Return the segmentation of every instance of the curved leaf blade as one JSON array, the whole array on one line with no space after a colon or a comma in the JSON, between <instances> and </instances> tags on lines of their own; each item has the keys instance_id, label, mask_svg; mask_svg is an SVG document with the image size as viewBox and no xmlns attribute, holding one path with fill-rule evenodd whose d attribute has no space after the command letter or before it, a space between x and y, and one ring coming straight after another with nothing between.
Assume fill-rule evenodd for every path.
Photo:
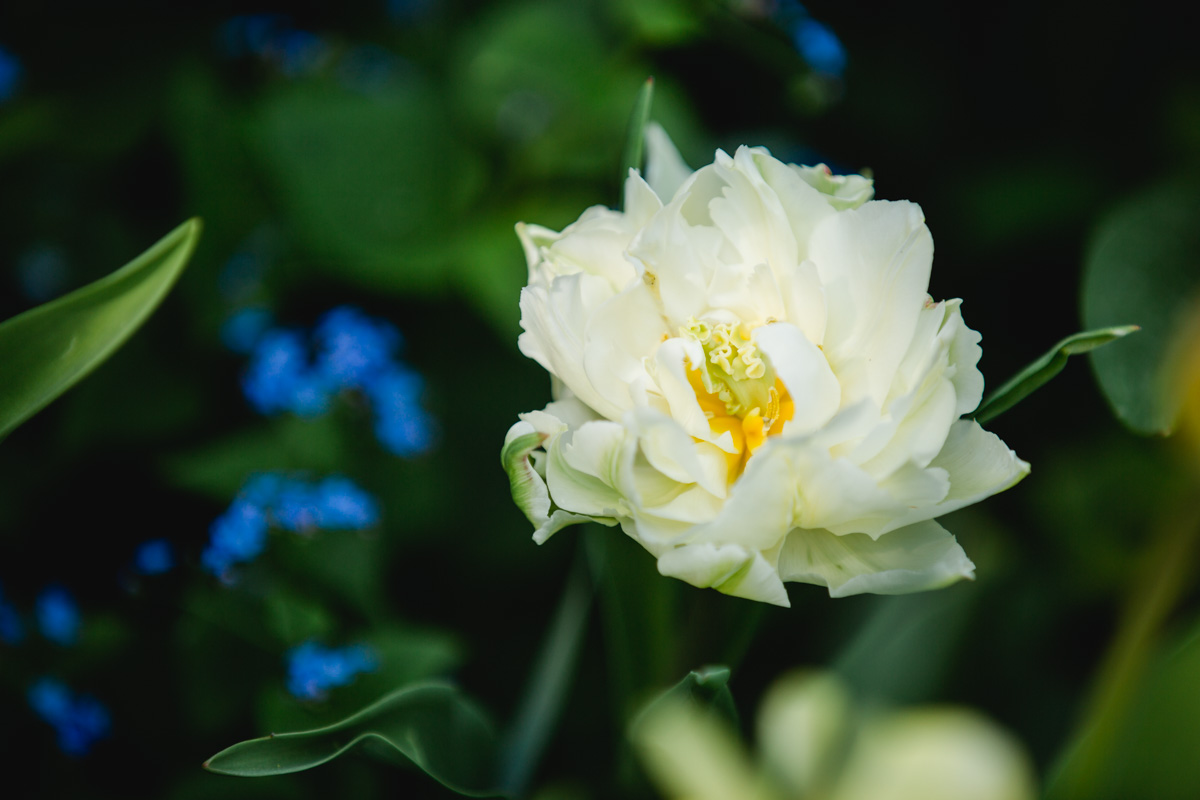
<instances>
[{"instance_id":1,"label":"curved leaf blade","mask_svg":"<svg viewBox=\"0 0 1200 800\"><path fill-rule=\"evenodd\" d=\"M452 790L468 796L495 796L494 779L498 738L488 718L454 686L431 681L402 688L340 722L314 730L280 734L244 741L223 750L204 763L204 768L215 773L246 777L272 776L301 771L324 764L363 743L377 754L395 754L403 757Z\"/></svg>"},{"instance_id":2,"label":"curved leaf blade","mask_svg":"<svg viewBox=\"0 0 1200 800\"><path fill-rule=\"evenodd\" d=\"M674 686L664 691L645 706L631 725L631 729L635 728L657 709L677 703L686 703L698 710L731 723L736 729L738 717L731 691L728 685L732 671L724 665L709 665L693 670Z\"/></svg>"},{"instance_id":3,"label":"curved leaf blade","mask_svg":"<svg viewBox=\"0 0 1200 800\"><path fill-rule=\"evenodd\" d=\"M61 298L29 310L0 324L0 439L91 372L125 342L159 304L187 264L201 233L201 221L195 218L185 222L124 267Z\"/></svg>"},{"instance_id":4,"label":"curved leaf blade","mask_svg":"<svg viewBox=\"0 0 1200 800\"><path fill-rule=\"evenodd\" d=\"M636 98L628 129L626 144L621 162L620 185L624 185L631 168L642 172L645 144L645 130L648 123L653 99L654 79L650 76L643 84Z\"/></svg>"},{"instance_id":5,"label":"curved leaf blade","mask_svg":"<svg viewBox=\"0 0 1200 800\"><path fill-rule=\"evenodd\" d=\"M1088 352L1140 329L1135 325L1126 325L1082 332L1066 337L1004 384L989 394L970 416L981 424L991 420L1015 405L1061 372L1071 355Z\"/></svg>"},{"instance_id":6,"label":"curved leaf blade","mask_svg":"<svg viewBox=\"0 0 1200 800\"><path fill-rule=\"evenodd\" d=\"M1101 221L1089 243L1085 257L1081 296L1083 323L1091 329L1130 321L1142 327L1140 335L1094 354L1091 359L1099 383L1115 415L1137 433L1167 435L1174 430L1181 400L1170 391L1172 346L1190 312L1200 287L1200 191L1195 183L1180 181L1160 184L1128 199Z\"/></svg>"}]
</instances>

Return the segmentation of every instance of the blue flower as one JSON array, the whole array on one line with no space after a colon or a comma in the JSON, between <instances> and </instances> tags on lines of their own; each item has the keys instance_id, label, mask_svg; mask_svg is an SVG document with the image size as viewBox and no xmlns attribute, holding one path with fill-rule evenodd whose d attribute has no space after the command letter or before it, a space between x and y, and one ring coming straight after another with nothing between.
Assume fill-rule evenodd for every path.
<instances>
[{"instance_id":1,"label":"blue flower","mask_svg":"<svg viewBox=\"0 0 1200 800\"><path fill-rule=\"evenodd\" d=\"M0 46L0 104L7 102L15 95L20 83L22 67L19 61L8 51Z\"/></svg>"},{"instance_id":2,"label":"blue flower","mask_svg":"<svg viewBox=\"0 0 1200 800\"><path fill-rule=\"evenodd\" d=\"M222 343L233 352L247 355L253 353L257 343L270 328L273 322L273 315L268 309L260 307L245 307L231 314L222 324L220 332Z\"/></svg>"},{"instance_id":3,"label":"blue flower","mask_svg":"<svg viewBox=\"0 0 1200 800\"><path fill-rule=\"evenodd\" d=\"M307 344L304 336L299 330L273 329L262 333L255 345L242 384L247 400L261 413L268 414L289 411L305 417L317 416L328 411L331 399L331 389L318 373L310 367Z\"/></svg>"},{"instance_id":4,"label":"blue flower","mask_svg":"<svg viewBox=\"0 0 1200 800\"><path fill-rule=\"evenodd\" d=\"M57 585L52 585L45 588L36 600L35 612L39 628L43 636L62 646L71 646L77 641L81 624L81 620L78 608L74 600L64 587Z\"/></svg>"},{"instance_id":5,"label":"blue flower","mask_svg":"<svg viewBox=\"0 0 1200 800\"><path fill-rule=\"evenodd\" d=\"M360 310L349 306L340 306L326 313L318 322L312 335L317 348L316 368L333 384L343 388L359 387L393 365L393 355L403 342L399 331L388 322L369 317Z\"/></svg>"},{"instance_id":6,"label":"blue flower","mask_svg":"<svg viewBox=\"0 0 1200 800\"><path fill-rule=\"evenodd\" d=\"M167 539L154 539L141 543L135 552L134 559L134 569L142 575L158 575L170 571L174 566L175 561L173 547Z\"/></svg>"},{"instance_id":7,"label":"blue flower","mask_svg":"<svg viewBox=\"0 0 1200 800\"><path fill-rule=\"evenodd\" d=\"M96 699L83 694L75 695L61 682L47 677L39 680L28 691L27 699L32 709L45 721L56 729L59 747L67 754L76 757L85 755L96 741L108 735L111 725L108 711Z\"/></svg>"},{"instance_id":8,"label":"blue flower","mask_svg":"<svg viewBox=\"0 0 1200 800\"><path fill-rule=\"evenodd\" d=\"M210 543L203 552L201 558L202 564L210 571L219 576L224 575L233 564L252 560L264 549L268 530L268 521L263 509L238 497L227 511L215 520L210 527Z\"/></svg>"},{"instance_id":9,"label":"blue flower","mask_svg":"<svg viewBox=\"0 0 1200 800\"><path fill-rule=\"evenodd\" d=\"M300 699L311 700L323 698L329 689L349 684L357 674L377 669L378 661L373 651L365 645L357 645L340 648L327 648L313 641L309 641L287 652L286 658L288 673L287 685L289 692Z\"/></svg>"},{"instance_id":10,"label":"blue flower","mask_svg":"<svg viewBox=\"0 0 1200 800\"><path fill-rule=\"evenodd\" d=\"M395 455L409 457L428 452L433 446L435 439L435 426L433 420L422 407L420 401L423 385L422 377L402 366L396 365L382 372L363 388L371 402L375 416L375 433L381 444Z\"/></svg>"},{"instance_id":11,"label":"blue flower","mask_svg":"<svg viewBox=\"0 0 1200 800\"><path fill-rule=\"evenodd\" d=\"M820 72L834 76L841 76L846 67L847 57L844 47L834 32L827 26L810 18L805 18L796 24L792 31L793 43L798 51L811 67Z\"/></svg>"}]
</instances>

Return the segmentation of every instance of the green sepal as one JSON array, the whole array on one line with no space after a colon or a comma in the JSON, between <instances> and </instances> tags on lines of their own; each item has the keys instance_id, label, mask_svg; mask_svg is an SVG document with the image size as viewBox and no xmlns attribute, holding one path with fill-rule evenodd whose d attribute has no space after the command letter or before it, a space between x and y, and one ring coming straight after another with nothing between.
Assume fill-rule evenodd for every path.
<instances>
[{"instance_id":1,"label":"green sepal","mask_svg":"<svg viewBox=\"0 0 1200 800\"><path fill-rule=\"evenodd\" d=\"M498 741L490 720L456 688L445 683L429 682L403 687L340 722L316 730L279 734L240 742L214 755L202 765L210 772L243 777L271 776L303 771L325 763L362 744L373 752L384 757L401 756L458 794L478 797L497 796L493 783Z\"/></svg>"},{"instance_id":2,"label":"green sepal","mask_svg":"<svg viewBox=\"0 0 1200 800\"><path fill-rule=\"evenodd\" d=\"M1063 339L1037 360L1027 366L1015 376L988 395L974 412L968 416L981 424L990 421L1022 400L1062 371L1071 355L1085 353L1140 329L1135 324L1100 329L1078 333Z\"/></svg>"},{"instance_id":3,"label":"green sepal","mask_svg":"<svg viewBox=\"0 0 1200 800\"><path fill-rule=\"evenodd\" d=\"M0 439L86 376L124 343L162 301L189 260L202 230L199 218L186 221L124 267L69 294L0 323Z\"/></svg>"}]
</instances>

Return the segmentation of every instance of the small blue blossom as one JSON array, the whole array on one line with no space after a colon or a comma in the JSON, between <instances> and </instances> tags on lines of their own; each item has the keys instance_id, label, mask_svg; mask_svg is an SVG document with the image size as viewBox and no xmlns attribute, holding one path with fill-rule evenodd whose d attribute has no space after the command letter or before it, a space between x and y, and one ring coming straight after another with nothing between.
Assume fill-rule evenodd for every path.
<instances>
[{"instance_id":1,"label":"small blue blossom","mask_svg":"<svg viewBox=\"0 0 1200 800\"><path fill-rule=\"evenodd\" d=\"M288 675L287 685L289 692L300 699L314 700L323 698L329 689L349 684L358 673L372 671L378 668L378 659L371 649L363 644L339 648L327 648L313 641L309 641L289 651L286 656Z\"/></svg>"},{"instance_id":2,"label":"small blue blossom","mask_svg":"<svg viewBox=\"0 0 1200 800\"><path fill-rule=\"evenodd\" d=\"M342 388L358 387L373 379L376 375L392 366L394 354L403 341L399 332L391 323L370 317L354 307L340 306L326 313L318 322L312 335L317 348L316 368L332 384Z\"/></svg>"},{"instance_id":3,"label":"small blue blossom","mask_svg":"<svg viewBox=\"0 0 1200 800\"><path fill-rule=\"evenodd\" d=\"M847 65L847 56L841 41L829 27L811 18L805 18L796 24L792 31L793 42L797 50L809 65L818 71L833 76L841 76Z\"/></svg>"},{"instance_id":4,"label":"small blue blossom","mask_svg":"<svg viewBox=\"0 0 1200 800\"><path fill-rule=\"evenodd\" d=\"M421 404L423 380L395 357L403 339L397 329L388 322L371 317L354 307L342 306L330 310L319 320L310 337L294 329L268 329L257 336L241 386L250 404L263 415L290 411L302 416L316 416L329 410L334 395L344 391L359 391L371 402L376 436L384 447L398 456L414 456L426 452L434 445L436 426Z\"/></svg>"},{"instance_id":5,"label":"small blue blossom","mask_svg":"<svg viewBox=\"0 0 1200 800\"><path fill-rule=\"evenodd\" d=\"M252 560L265 548L269 529L272 524L289 531L305 533L320 529L333 530L359 530L379 522L378 506L374 498L347 478L334 476L315 483L302 477L278 472L268 472L251 475L227 511L215 520L210 527L210 542L201 555L202 564L211 572L223 578L229 578L228 572L234 565Z\"/></svg>"},{"instance_id":6,"label":"small blue blossom","mask_svg":"<svg viewBox=\"0 0 1200 800\"><path fill-rule=\"evenodd\" d=\"M23 69L17 58L4 48L0 46L0 104L7 102L15 95L19 86Z\"/></svg>"},{"instance_id":7,"label":"small blue blossom","mask_svg":"<svg viewBox=\"0 0 1200 800\"><path fill-rule=\"evenodd\" d=\"M84 694L75 695L62 683L51 678L42 678L29 689L27 699L32 709L45 721L56 729L59 747L66 754L76 757L86 755L96 741L107 736L111 726L108 711L95 699Z\"/></svg>"},{"instance_id":8,"label":"small blue blossom","mask_svg":"<svg viewBox=\"0 0 1200 800\"><path fill-rule=\"evenodd\" d=\"M24 627L17 611L5 601L2 589L0 589L0 642L12 645L19 644L24 638Z\"/></svg>"},{"instance_id":9,"label":"small blue blossom","mask_svg":"<svg viewBox=\"0 0 1200 800\"><path fill-rule=\"evenodd\" d=\"M226 512L216 519L210 527L210 542L201 555L202 565L214 574L222 576L235 564L253 560L265 547L268 528L268 520L263 510L256 505L238 497Z\"/></svg>"},{"instance_id":10,"label":"small blue blossom","mask_svg":"<svg viewBox=\"0 0 1200 800\"><path fill-rule=\"evenodd\" d=\"M65 588L59 585L52 585L45 588L36 600L35 613L39 629L44 637L62 646L71 646L77 641L81 624L81 619L78 608L73 598Z\"/></svg>"},{"instance_id":11,"label":"small blue blossom","mask_svg":"<svg viewBox=\"0 0 1200 800\"><path fill-rule=\"evenodd\" d=\"M273 329L262 333L254 347L242 384L245 395L254 408L264 414L288 411L307 417L317 416L327 411L331 401L331 390L309 363L308 347L304 336L299 330Z\"/></svg>"},{"instance_id":12,"label":"small blue blossom","mask_svg":"<svg viewBox=\"0 0 1200 800\"><path fill-rule=\"evenodd\" d=\"M257 343L273 324L273 315L269 310L261 307L245 307L231 314L223 323L220 330L221 341L230 351L248 356L253 352Z\"/></svg>"},{"instance_id":13,"label":"small blue blossom","mask_svg":"<svg viewBox=\"0 0 1200 800\"><path fill-rule=\"evenodd\" d=\"M167 573L174 567L175 561L174 551L170 542L165 539L153 539L142 543L135 551L134 560L134 567L137 572L143 575L157 575Z\"/></svg>"},{"instance_id":14,"label":"small blue blossom","mask_svg":"<svg viewBox=\"0 0 1200 800\"><path fill-rule=\"evenodd\" d=\"M404 457L416 456L429 451L435 442L435 423L420 404L423 382L419 375L398 365L382 373L363 388L371 401L375 416L375 433L381 444L393 454Z\"/></svg>"}]
</instances>

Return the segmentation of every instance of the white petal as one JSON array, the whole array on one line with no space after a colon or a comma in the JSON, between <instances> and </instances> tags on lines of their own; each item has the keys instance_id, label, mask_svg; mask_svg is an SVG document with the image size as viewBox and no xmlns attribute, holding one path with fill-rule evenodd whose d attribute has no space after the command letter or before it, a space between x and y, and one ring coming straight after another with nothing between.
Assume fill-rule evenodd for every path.
<instances>
[{"instance_id":1,"label":"white petal","mask_svg":"<svg viewBox=\"0 0 1200 800\"><path fill-rule=\"evenodd\" d=\"M809 259L798 264L785 266L779 269L777 276L785 311L785 319L799 328L808 340L820 346L823 342L826 326L826 308L823 288L815 264Z\"/></svg>"},{"instance_id":2,"label":"white petal","mask_svg":"<svg viewBox=\"0 0 1200 800\"><path fill-rule=\"evenodd\" d=\"M901 594L943 587L964 578L974 578L974 567L954 538L936 522L926 521L889 532L876 540L864 534L836 535L825 530L797 529L790 534L779 555L779 574L783 579L827 586L831 597L841 597L860 593Z\"/></svg>"},{"instance_id":3,"label":"white petal","mask_svg":"<svg viewBox=\"0 0 1200 800\"><path fill-rule=\"evenodd\" d=\"M687 545L667 550L657 559L660 574L678 578L700 588L714 588L726 594L786 607L790 606L786 591L774 567L758 552L732 544L718 545L705 543Z\"/></svg>"},{"instance_id":4,"label":"white petal","mask_svg":"<svg viewBox=\"0 0 1200 800\"><path fill-rule=\"evenodd\" d=\"M861 385L853 386L853 400L865 392L881 406L888 394L897 369L912 340L925 301L933 255L933 242L918 205L906 202L871 201L857 209L843 211L825 219L814 232L809 251L825 286L828 317L823 348L845 386L849 376Z\"/></svg>"},{"instance_id":5,"label":"white petal","mask_svg":"<svg viewBox=\"0 0 1200 800\"><path fill-rule=\"evenodd\" d=\"M985 430L973 420L959 420L952 425L943 450L931 463L931 467L943 469L949 474L950 488L948 495L938 506L937 515L948 513L1010 488L1030 473L1030 465L1022 460L994 434Z\"/></svg>"},{"instance_id":6,"label":"white petal","mask_svg":"<svg viewBox=\"0 0 1200 800\"><path fill-rule=\"evenodd\" d=\"M689 168L666 132L657 122L651 122L646 127L645 134L646 156L646 173L647 181L659 198L665 202L671 200L680 186L692 175L693 170Z\"/></svg>"},{"instance_id":7,"label":"white petal","mask_svg":"<svg viewBox=\"0 0 1200 800\"><path fill-rule=\"evenodd\" d=\"M600 421L586 423L577 430L561 435L550 449L547 464L547 483L554 502L567 511L594 516L615 517L626 516L628 511L619 488L621 464L627 458L625 429L618 423Z\"/></svg>"},{"instance_id":8,"label":"white petal","mask_svg":"<svg viewBox=\"0 0 1200 800\"><path fill-rule=\"evenodd\" d=\"M723 498L727 493L726 476L726 464L723 455L710 447L700 448L693 438L674 419L650 409L638 409L627 417L630 430L637 436L641 450L650 465L663 474L681 483L699 485L712 494Z\"/></svg>"},{"instance_id":9,"label":"white petal","mask_svg":"<svg viewBox=\"0 0 1200 800\"><path fill-rule=\"evenodd\" d=\"M818 673L797 671L773 682L762 700L757 719L758 740L765 765L771 773L782 778L793 797L816 797L825 794L836 775L850 726L852 709L850 693L842 680L833 672Z\"/></svg>"},{"instance_id":10,"label":"white petal","mask_svg":"<svg viewBox=\"0 0 1200 800\"><path fill-rule=\"evenodd\" d=\"M589 384L604 400L604 408L611 411L604 415L617 420L621 415L611 413L612 409L629 410L635 405L629 386L645 376L644 361L654 353L667 331L652 294L645 284L638 282L598 306L588 320L582 356L584 369Z\"/></svg>"},{"instance_id":11,"label":"white petal","mask_svg":"<svg viewBox=\"0 0 1200 800\"><path fill-rule=\"evenodd\" d=\"M800 329L788 323L777 323L758 329L755 334L755 342L787 389L794 404L793 418L783 428L788 435L803 435L816 430L829 421L838 410L841 400L841 388L822 352L815 344L808 340Z\"/></svg>"}]
</instances>

